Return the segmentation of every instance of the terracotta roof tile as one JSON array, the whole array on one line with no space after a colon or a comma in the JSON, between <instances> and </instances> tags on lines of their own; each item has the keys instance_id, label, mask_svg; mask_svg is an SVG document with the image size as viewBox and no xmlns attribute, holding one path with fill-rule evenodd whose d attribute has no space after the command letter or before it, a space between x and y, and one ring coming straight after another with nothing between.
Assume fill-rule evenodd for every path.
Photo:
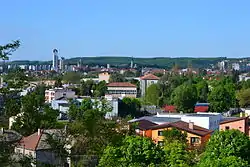
<instances>
[{"instance_id":1,"label":"terracotta roof tile","mask_svg":"<svg viewBox=\"0 0 250 167\"><path fill-rule=\"evenodd\" d=\"M189 123L187 123L183 121L176 121L178 122L167 123L159 125L158 125L151 127L152 130L161 129L163 128L174 127L180 130L182 130L190 133L195 134L199 136L204 136L213 132L213 131L203 128L199 126L194 125L192 130L189 127Z\"/></svg>"},{"instance_id":2,"label":"terracotta roof tile","mask_svg":"<svg viewBox=\"0 0 250 167\"><path fill-rule=\"evenodd\" d=\"M27 137L23 137L21 141L19 142L20 146L25 148L26 149L32 150L36 150L38 144L40 140L42 134L42 130L41 129L41 133L39 136L37 132Z\"/></svg>"},{"instance_id":3,"label":"terracotta roof tile","mask_svg":"<svg viewBox=\"0 0 250 167\"><path fill-rule=\"evenodd\" d=\"M128 82L114 82L110 83L106 86L111 87L136 87L136 85L134 85Z\"/></svg>"},{"instance_id":4,"label":"terracotta roof tile","mask_svg":"<svg viewBox=\"0 0 250 167\"><path fill-rule=\"evenodd\" d=\"M141 80L159 80L160 78L152 74L148 74L139 78L141 78Z\"/></svg>"}]
</instances>

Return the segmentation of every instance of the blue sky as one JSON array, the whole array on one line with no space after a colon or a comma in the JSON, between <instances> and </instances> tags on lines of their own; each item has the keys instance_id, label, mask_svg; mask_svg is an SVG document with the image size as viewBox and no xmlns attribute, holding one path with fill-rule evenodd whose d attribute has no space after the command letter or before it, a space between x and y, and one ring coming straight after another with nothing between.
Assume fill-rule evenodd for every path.
<instances>
[{"instance_id":1,"label":"blue sky","mask_svg":"<svg viewBox=\"0 0 250 167\"><path fill-rule=\"evenodd\" d=\"M68 58L73 57L96 56L123 56L146 57L214 57L220 56L235 57L243 57L250 56L250 0L242 0L238 1L234 0L39 0L13 0L11 1L2 1L0 13L1 18L0 35L0 44L4 44L15 39L20 39L22 43L21 47L16 53L12 55L11 59L47 60L52 59L52 48L58 48L60 56Z\"/></svg>"}]
</instances>

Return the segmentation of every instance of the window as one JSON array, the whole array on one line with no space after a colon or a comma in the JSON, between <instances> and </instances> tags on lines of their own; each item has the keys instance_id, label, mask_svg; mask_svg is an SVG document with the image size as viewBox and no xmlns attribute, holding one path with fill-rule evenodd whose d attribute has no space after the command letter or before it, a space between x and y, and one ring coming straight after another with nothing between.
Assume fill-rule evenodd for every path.
<instances>
[{"instance_id":1,"label":"window","mask_svg":"<svg viewBox=\"0 0 250 167\"><path fill-rule=\"evenodd\" d=\"M226 125L225 130L229 130L230 128L231 127L227 126Z\"/></svg>"},{"instance_id":2,"label":"window","mask_svg":"<svg viewBox=\"0 0 250 167\"><path fill-rule=\"evenodd\" d=\"M164 142L162 141L158 141L158 145L160 146L164 146Z\"/></svg>"},{"instance_id":3,"label":"window","mask_svg":"<svg viewBox=\"0 0 250 167\"><path fill-rule=\"evenodd\" d=\"M200 139L197 137L191 137L191 144L195 144L199 143Z\"/></svg>"},{"instance_id":4,"label":"window","mask_svg":"<svg viewBox=\"0 0 250 167\"><path fill-rule=\"evenodd\" d=\"M158 131L158 136L163 136L163 131Z\"/></svg>"}]
</instances>

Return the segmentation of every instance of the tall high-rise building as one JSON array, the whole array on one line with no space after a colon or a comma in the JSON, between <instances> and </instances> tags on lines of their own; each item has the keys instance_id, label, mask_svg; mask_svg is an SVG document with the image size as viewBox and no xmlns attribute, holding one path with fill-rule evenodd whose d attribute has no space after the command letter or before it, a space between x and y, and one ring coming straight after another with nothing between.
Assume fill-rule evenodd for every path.
<instances>
[{"instance_id":1,"label":"tall high-rise building","mask_svg":"<svg viewBox=\"0 0 250 167\"><path fill-rule=\"evenodd\" d=\"M55 49L53 51L53 67L52 67L54 71L58 72L58 51L59 50Z\"/></svg>"},{"instance_id":2,"label":"tall high-rise building","mask_svg":"<svg viewBox=\"0 0 250 167\"><path fill-rule=\"evenodd\" d=\"M64 70L64 62L65 58L63 57L62 56L59 62L59 68L62 73Z\"/></svg>"},{"instance_id":3,"label":"tall high-rise building","mask_svg":"<svg viewBox=\"0 0 250 167\"><path fill-rule=\"evenodd\" d=\"M134 68L134 64L133 57L131 58L130 67L131 69Z\"/></svg>"}]
</instances>

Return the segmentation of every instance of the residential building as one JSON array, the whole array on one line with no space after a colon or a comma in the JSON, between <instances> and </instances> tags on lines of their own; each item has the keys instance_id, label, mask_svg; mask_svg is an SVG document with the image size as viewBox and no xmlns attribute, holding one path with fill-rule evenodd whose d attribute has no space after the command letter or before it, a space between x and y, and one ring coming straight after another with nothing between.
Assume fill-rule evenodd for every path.
<instances>
[{"instance_id":1,"label":"residential building","mask_svg":"<svg viewBox=\"0 0 250 167\"><path fill-rule=\"evenodd\" d=\"M222 116L220 113L205 113L199 112L195 114L188 114L181 117L181 120L185 122L194 122L195 125L211 130L219 130L220 121L221 122L223 117Z\"/></svg>"},{"instance_id":2,"label":"residential building","mask_svg":"<svg viewBox=\"0 0 250 167\"><path fill-rule=\"evenodd\" d=\"M63 134L62 130L52 129L46 130L38 129L38 131L30 136L24 137L22 139L15 148L15 153L20 156L24 155L29 156L35 159L38 165L39 164L55 165L56 166L60 164L60 157L57 156L52 149L50 145L47 141L48 137L48 135L53 135L57 137L63 137L62 134ZM70 166L70 161L69 161L67 162L66 162L65 166ZM34 164L32 164L32 166L37 166Z\"/></svg>"},{"instance_id":3,"label":"residential building","mask_svg":"<svg viewBox=\"0 0 250 167\"><path fill-rule=\"evenodd\" d=\"M68 119L68 113L70 104L69 100L65 98L63 98L56 100L52 100L51 103L51 107L56 110L59 110L59 119ZM106 98L108 104L112 109L112 111L111 112L107 112L105 118L109 119L113 117L117 117L118 115L118 99L116 98L112 98L112 97L110 98ZM84 98L75 98L74 100L73 98L71 102L77 105L78 106L80 106ZM91 99L92 102L98 101L101 102L101 100L99 99ZM88 96L87 98L89 98Z\"/></svg>"},{"instance_id":4,"label":"residential building","mask_svg":"<svg viewBox=\"0 0 250 167\"><path fill-rule=\"evenodd\" d=\"M57 88L53 88L55 89L50 89L45 91L45 102L47 103L51 103L52 100L54 100L58 99L62 97L70 98L74 98L75 96L75 92L69 89Z\"/></svg>"},{"instance_id":5,"label":"residential building","mask_svg":"<svg viewBox=\"0 0 250 167\"><path fill-rule=\"evenodd\" d=\"M130 84L132 83L124 82L112 82L114 83L109 83L107 86L107 94L106 92L105 97L120 98L127 97L136 98L137 94L137 89L136 85Z\"/></svg>"},{"instance_id":6,"label":"residential building","mask_svg":"<svg viewBox=\"0 0 250 167\"><path fill-rule=\"evenodd\" d=\"M220 131L234 129L241 131L243 133L244 133L249 136L250 135L249 132L249 118L248 116L246 117L232 117L224 118L223 121L220 122Z\"/></svg>"},{"instance_id":7,"label":"residential building","mask_svg":"<svg viewBox=\"0 0 250 167\"><path fill-rule=\"evenodd\" d=\"M194 125L194 123L193 122L189 122L179 121L157 125L147 120L141 120L138 124L138 128L136 129L136 133L142 136L151 138L156 144L163 145L164 143L164 139L163 132L166 130L170 130L174 128L181 131L182 133L186 133L187 135L187 142L191 147L202 146L208 141L213 131Z\"/></svg>"},{"instance_id":8,"label":"residential building","mask_svg":"<svg viewBox=\"0 0 250 167\"><path fill-rule=\"evenodd\" d=\"M99 77L99 82L104 81L107 83L109 83L110 75L108 72L103 72L98 75Z\"/></svg>"},{"instance_id":9,"label":"residential building","mask_svg":"<svg viewBox=\"0 0 250 167\"><path fill-rule=\"evenodd\" d=\"M174 122L181 121L189 123L189 122L193 122L195 124L193 125L199 126L206 129L213 130L219 130L219 127L220 123L223 119L222 114L218 113L204 113L200 112L196 113L183 113L185 114L179 113L168 113L162 112L164 113L157 113L157 115L152 116L142 117L137 119L133 119L128 122L136 122L143 119L150 121L159 125L161 124Z\"/></svg>"},{"instance_id":10,"label":"residential building","mask_svg":"<svg viewBox=\"0 0 250 167\"><path fill-rule=\"evenodd\" d=\"M147 74L147 75L140 77L140 83L141 95L142 97L145 96L147 88L152 84L156 84L159 80L160 78L152 74Z\"/></svg>"}]
</instances>

